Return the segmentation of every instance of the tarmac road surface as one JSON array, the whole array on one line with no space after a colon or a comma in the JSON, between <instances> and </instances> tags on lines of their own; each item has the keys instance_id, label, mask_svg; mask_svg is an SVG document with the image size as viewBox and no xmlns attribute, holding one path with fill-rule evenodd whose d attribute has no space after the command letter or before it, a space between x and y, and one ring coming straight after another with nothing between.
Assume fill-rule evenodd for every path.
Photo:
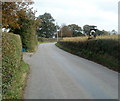
<instances>
[{"instance_id":1,"label":"tarmac road surface","mask_svg":"<svg viewBox=\"0 0 120 101\"><path fill-rule=\"evenodd\" d=\"M24 99L118 99L118 73L108 69L105 67L96 63L71 54L62 50L55 46L55 43L44 43L39 45L37 52L31 57L24 56L25 61L29 64L30 64L30 73L28 78L27 85L24 96Z\"/></svg>"}]
</instances>

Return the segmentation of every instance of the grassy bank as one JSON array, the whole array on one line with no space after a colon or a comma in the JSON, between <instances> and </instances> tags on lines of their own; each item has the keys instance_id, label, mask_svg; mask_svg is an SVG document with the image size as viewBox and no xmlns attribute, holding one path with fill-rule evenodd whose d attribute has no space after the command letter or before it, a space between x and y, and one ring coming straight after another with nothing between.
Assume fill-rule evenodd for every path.
<instances>
[{"instance_id":1,"label":"grassy bank","mask_svg":"<svg viewBox=\"0 0 120 101\"><path fill-rule=\"evenodd\" d=\"M58 42L56 45L62 49L71 53L82 57L96 62L105 66L109 68L110 69L117 71L119 71L120 63L118 61L120 58L120 52L119 54L120 48L119 50L120 43L119 41L115 39L116 40L110 39L92 39L94 40L75 41L64 41L66 40Z\"/></svg>"}]
</instances>

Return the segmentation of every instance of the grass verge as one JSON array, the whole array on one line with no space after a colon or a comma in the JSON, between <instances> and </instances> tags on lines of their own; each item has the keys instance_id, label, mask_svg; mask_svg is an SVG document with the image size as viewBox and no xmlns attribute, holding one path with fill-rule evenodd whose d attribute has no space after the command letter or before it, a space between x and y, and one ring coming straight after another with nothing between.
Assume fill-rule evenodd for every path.
<instances>
[{"instance_id":1,"label":"grass verge","mask_svg":"<svg viewBox=\"0 0 120 101\"><path fill-rule=\"evenodd\" d=\"M82 49L81 50L68 48L69 47L65 47L59 43L56 43L56 46L68 52L76 55L82 57L86 59L91 60L104 66L115 71L119 72L119 67L118 69L119 65L118 60L117 60L110 56L106 54L97 54L91 51Z\"/></svg>"},{"instance_id":2,"label":"grass verge","mask_svg":"<svg viewBox=\"0 0 120 101\"><path fill-rule=\"evenodd\" d=\"M27 64L23 61L21 63L21 69L16 72L16 77L15 75L14 80L11 85L7 92L4 96L5 96L5 99L23 99L24 90L26 83L27 77L29 70L29 65ZM4 100L4 97L3 98Z\"/></svg>"},{"instance_id":3,"label":"grass verge","mask_svg":"<svg viewBox=\"0 0 120 101\"><path fill-rule=\"evenodd\" d=\"M57 41L52 42L48 42L46 41L44 42L38 42L38 44L47 43L53 43Z\"/></svg>"}]
</instances>

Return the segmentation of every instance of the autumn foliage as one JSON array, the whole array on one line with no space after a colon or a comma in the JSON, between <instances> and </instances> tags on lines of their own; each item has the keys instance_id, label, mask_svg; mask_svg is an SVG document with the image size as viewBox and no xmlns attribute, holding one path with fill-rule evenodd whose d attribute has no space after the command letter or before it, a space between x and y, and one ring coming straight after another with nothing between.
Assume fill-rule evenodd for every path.
<instances>
[{"instance_id":1,"label":"autumn foliage","mask_svg":"<svg viewBox=\"0 0 120 101\"><path fill-rule=\"evenodd\" d=\"M26 11L29 9L29 5L33 4L28 2L27 3L23 2L2 2L2 27L5 28L20 28L20 25L18 21L19 18L24 17L25 19L26 15Z\"/></svg>"},{"instance_id":2,"label":"autumn foliage","mask_svg":"<svg viewBox=\"0 0 120 101\"><path fill-rule=\"evenodd\" d=\"M5 28L11 30L9 31L15 34L19 34L21 36L22 44L23 48L24 48L28 51L34 51L36 46L37 46L37 42L36 33L37 27L40 21L41 20L38 20L35 16L36 11L33 11L33 8L29 6L34 3L32 2L3 2L2 5L2 28Z\"/></svg>"}]
</instances>

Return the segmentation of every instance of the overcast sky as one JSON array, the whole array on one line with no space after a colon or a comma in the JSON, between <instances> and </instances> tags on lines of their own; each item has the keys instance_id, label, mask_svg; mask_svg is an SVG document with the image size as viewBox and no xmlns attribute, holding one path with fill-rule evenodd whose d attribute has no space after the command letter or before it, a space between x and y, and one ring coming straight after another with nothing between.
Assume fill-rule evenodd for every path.
<instances>
[{"instance_id":1,"label":"overcast sky","mask_svg":"<svg viewBox=\"0 0 120 101\"><path fill-rule=\"evenodd\" d=\"M35 2L33 6L35 10L37 10L36 16L44 14L45 12L50 13L59 25L64 24L68 25L69 24L76 24L82 27L87 24L91 25L95 25L99 28L97 29L111 31L113 29L118 30L118 1L120 0L34 0L34 2Z\"/></svg>"}]
</instances>

